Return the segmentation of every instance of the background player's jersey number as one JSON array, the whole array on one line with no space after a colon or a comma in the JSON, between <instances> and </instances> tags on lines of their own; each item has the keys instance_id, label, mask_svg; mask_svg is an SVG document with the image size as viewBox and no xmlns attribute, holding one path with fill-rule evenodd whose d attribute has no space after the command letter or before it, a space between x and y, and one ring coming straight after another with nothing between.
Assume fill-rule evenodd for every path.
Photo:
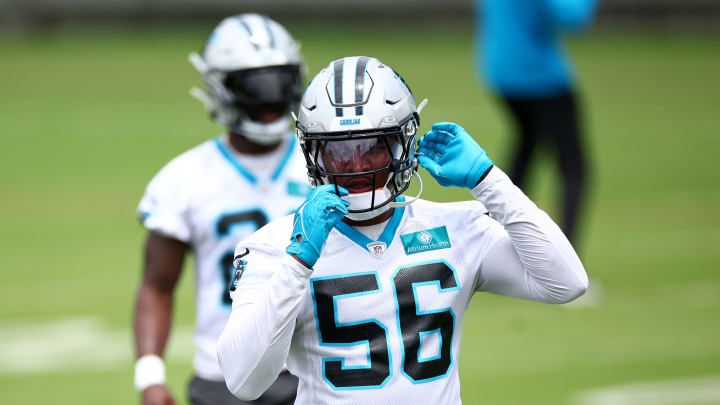
<instances>
[{"instance_id":1,"label":"background player's jersey number","mask_svg":"<svg viewBox=\"0 0 720 405\"><path fill-rule=\"evenodd\" d=\"M323 379L335 389L363 389L382 388L392 375L389 336L387 327L377 320L339 324L337 320L337 299L380 292L376 271L321 278L311 279L311 292L314 304L321 345L346 346L367 343L369 364L365 366L345 366L343 358L323 358ZM434 311L421 312L418 308L415 286L423 284L436 285L440 293L459 290L453 269L443 261L400 267L393 275L393 284L398 326L401 333L402 347L402 374L414 383L423 383L447 376L452 365L451 345L454 328L454 314L450 308ZM440 351L437 356L427 359L421 359L419 353L423 335L437 333L440 339Z\"/></svg>"},{"instance_id":2,"label":"background player's jersey number","mask_svg":"<svg viewBox=\"0 0 720 405\"><path fill-rule=\"evenodd\" d=\"M230 230L232 226L247 223L254 225L256 231L268 223L267 216L259 209L249 211L239 212L224 215L216 222L216 234L220 237L225 237L230 234ZM230 285L235 271L233 267L234 250L229 250L221 256L220 263L220 269L224 282L221 294L221 303L228 308L232 303L228 286Z\"/></svg>"}]
</instances>

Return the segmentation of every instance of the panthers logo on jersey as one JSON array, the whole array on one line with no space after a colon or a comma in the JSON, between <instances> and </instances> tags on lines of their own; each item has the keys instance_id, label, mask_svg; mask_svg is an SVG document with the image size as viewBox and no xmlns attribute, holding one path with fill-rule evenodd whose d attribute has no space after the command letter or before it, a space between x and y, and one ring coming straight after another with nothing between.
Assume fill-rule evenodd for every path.
<instances>
[{"instance_id":1,"label":"panthers logo on jersey","mask_svg":"<svg viewBox=\"0 0 720 405\"><path fill-rule=\"evenodd\" d=\"M236 269L234 275L232 279L229 287L229 291L235 291L240 280L245 270L247 263L247 261L241 258L249 254L249 249L246 248L245 252L235 256L233 260L233 265Z\"/></svg>"}]
</instances>

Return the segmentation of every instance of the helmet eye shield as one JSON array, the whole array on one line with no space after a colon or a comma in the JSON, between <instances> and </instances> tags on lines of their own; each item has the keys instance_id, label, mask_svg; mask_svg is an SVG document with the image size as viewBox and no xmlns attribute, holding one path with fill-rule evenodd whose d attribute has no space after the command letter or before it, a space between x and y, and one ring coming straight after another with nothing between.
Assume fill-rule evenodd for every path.
<instances>
[{"instance_id":1,"label":"helmet eye shield","mask_svg":"<svg viewBox=\"0 0 720 405\"><path fill-rule=\"evenodd\" d=\"M396 141L391 137L368 137L363 138L318 142L317 165L321 172L329 181L347 189L352 193L364 192L385 187L390 174L390 165L394 158L393 151Z\"/></svg>"},{"instance_id":2,"label":"helmet eye shield","mask_svg":"<svg viewBox=\"0 0 720 405\"><path fill-rule=\"evenodd\" d=\"M227 95L227 102L239 110L244 112L250 120L263 123L272 122L288 114L294 104L298 102L301 94L302 83L299 65L281 65L252 69L232 71L225 74L222 81L223 87Z\"/></svg>"},{"instance_id":3,"label":"helmet eye shield","mask_svg":"<svg viewBox=\"0 0 720 405\"><path fill-rule=\"evenodd\" d=\"M397 140L393 137L372 137L366 138L351 139L334 141L320 141L318 147L319 152L317 161L320 169L327 174L359 174L387 168L394 156L393 149L396 149Z\"/></svg>"},{"instance_id":4,"label":"helmet eye shield","mask_svg":"<svg viewBox=\"0 0 720 405\"><path fill-rule=\"evenodd\" d=\"M297 102L301 95L302 84L299 65L283 65L227 72L223 83L234 99L233 102L240 105L248 105Z\"/></svg>"}]
</instances>

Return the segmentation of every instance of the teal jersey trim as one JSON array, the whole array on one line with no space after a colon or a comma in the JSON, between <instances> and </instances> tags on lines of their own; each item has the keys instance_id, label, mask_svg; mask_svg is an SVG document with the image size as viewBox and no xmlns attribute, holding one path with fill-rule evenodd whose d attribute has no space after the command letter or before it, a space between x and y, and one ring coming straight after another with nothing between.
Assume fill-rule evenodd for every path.
<instances>
[{"instance_id":1,"label":"teal jersey trim","mask_svg":"<svg viewBox=\"0 0 720 405\"><path fill-rule=\"evenodd\" d=\"M295 136L292 136L290 140L286 151L280 163L274 172L271 178L272 181L276 181L283 171L292 156L295 147L296 141Z\"/></svg>"},{"instance_id":2,"label":"teal jersey trim","mask_svg":"<svg viewBox=\"0 0 720 405\"><path fill-rule=\"evenodd\" d=\"M394 209L394 213L377 241L383 242L386 244L386 248L389 248L401 221L404 215L405 207L399 207ZM343 222L341 222L336 225L337 230L359 246L364 250L368 250L368 244L375 242L351 226ZM400 196L395 199L401 202L405 200L403 196Z\"/></svg>"},{"instance_id":3,"label":"teal jersey trim","mask_svg":"<svg viewBox=\"0 0 720 405\"><path fill-rule=\"evenodd\" d=\"M246 180L253 185L257 184L258 180L249 170L242 166L227 148L223 144L220 137L216 137L214 141L218 149L222 155ZM277 167L271 177L271 181L276 181L280 176L290 160L294 150L296 142L296 138L293 136L288 143L285 154Z\"/></svg>"},{"instance_id":4,"label":"teal jersey trim","mask_svg":"<svg viewBox=\"0 0 720 405\"><path fill-rule=\"evenodd\" d=\"M235 159L232 155L225 147L222 143L220 137L215 137L214 141L218 149L223 156L249 183L253 184L257 184L257 179Z\"/></svg>"}]
</instances>

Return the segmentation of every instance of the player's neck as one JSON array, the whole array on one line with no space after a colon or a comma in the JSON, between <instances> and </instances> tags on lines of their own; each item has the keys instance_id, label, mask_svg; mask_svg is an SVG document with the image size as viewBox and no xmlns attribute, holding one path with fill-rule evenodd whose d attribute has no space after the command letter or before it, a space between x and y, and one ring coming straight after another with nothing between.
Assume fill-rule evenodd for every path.
<instances>
[{"instance_id":1,"label":"player's neck","mask_svg":"<svg viewBox=\"0 0 720 405\"><path fill-rule=\"evenodd\" d=\"M241 154L258 155L268 153L278 148L282 141L266 145L253 142L243 135L230 132L228 137L230 145L236 151Z\"/></svg>"},{"instance_id":2,"label":"player's neck","mask_svg":"<svg viewBox=\"0 0 720 405\"><path fill-rule=\"evenodd\" d=\"M388 220L392 216L394 212L394 208L392 208L375 217L365 220L353 220L346 217L342 221L351 226L369 226L379 224L384 222Z\"/></svg>"}]
</instances>

